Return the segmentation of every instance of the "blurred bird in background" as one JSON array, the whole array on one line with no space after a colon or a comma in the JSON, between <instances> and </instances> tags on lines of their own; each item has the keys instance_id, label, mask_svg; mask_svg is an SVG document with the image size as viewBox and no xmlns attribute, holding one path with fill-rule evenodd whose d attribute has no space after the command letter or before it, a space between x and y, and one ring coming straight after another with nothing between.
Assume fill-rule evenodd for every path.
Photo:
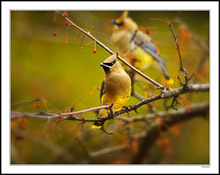
<instances>
[{"instance_id":1,"label":"blurred bird in background","mask_svg":"<svg viewBox=\"0 0 220 175\"><path fill-rule=\"evenodd\" d=\"M102 83L100 94L100 101L101 105L109 105L113 104L112 109L114 110L112 111L117 111L121 109L126 103L130 97L131 91L131 80L129 76L124 70L120 63L116 60L116 55L111 55L113 56L108 57L104 62L99 65L102 66L105 73L105 77ZM98 117L104 117L108 115L109 111L106 109L101 109L99 113ZM100 122L95 122L92 126L92 128L96 128L100 129L102 127L102 123Z\"/></svg>"},{"instance_id":2,"label":"blurred bird in background","mask_svg":"<svg viewBox=\"0 0 220 175\"><path fill-rule=\"evenodd\" d=\"M132 57L131 53L133 53L135 67L139 68L140 70L144 70L149 66L156 60L158 64L161 71L165 77L167 79L171 78L166 70L165 65L162 59L159 55L159 51L155 45L152 41L151 37L146 33L142 31L138 28L138 26L132 19L128 17L128 13L126 10L118 19L112 20L113 25L113 30L111 38L112 43L115 45L119 52L123 53L121 54L129 55L129 57ZM129 62L132 63L132 61Z\"/></svg>"}]
</instances>

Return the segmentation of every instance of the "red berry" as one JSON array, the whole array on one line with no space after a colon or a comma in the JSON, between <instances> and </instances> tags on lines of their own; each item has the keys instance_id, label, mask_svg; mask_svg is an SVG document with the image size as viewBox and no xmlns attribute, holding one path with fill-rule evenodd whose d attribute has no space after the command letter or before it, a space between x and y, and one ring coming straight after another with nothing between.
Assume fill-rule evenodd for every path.
<instances>
[{"instance_id":1,"label":"red berry","mask_svg":"<svg viewBox=\"0 0 220 175\"><path fill-rule=\"evenodd\" d=\"M165 146L169 145L170 144L170 140L168 139L163 139L162 141L162 145Z\"/></svg>"},{"instance_id":2,"label":"red berry","mask_svg":"<svg viewBox=\"0 0 220 175\"><path fill-rule=\"evenodd\" d=\"M166 87L166 90L170 90L170 87Z\"/></svg>"},{"instance_id":3,"label":"red berry","mask_svg":"<svg viewBox=\"0 0 220 175\"><path fill-rule=\"evenodd\" d=\"M152 103L148 103L148 105L151 109L153 106L153 104Z\"/></svg>"},{"instance_id":4,"label":"red berry","mask_svg":"<svg viewBox=\"0 0 220 175\"><path fill-rule=\"evenodd\" d=\"M158 56L160 54L160 50L157 50L156 53Z\"/></svg>"},{"instance_id":5,"label":"red berry","mask_svg":"<svg viewBox=\"0 0 220 175\"><path fill-rule=\"evenodd\" d=\"M146 30L146 34L150 35L150 32L147 28Z\"/></svg>"},{"instance_id":6,"label":"red berry","mask_svg":"<svg viewBox=\"0 0 220 175\"><path fill-rule=\"evenodd\" d=\"M34 108L39 109L40 107L40 105L38 104L33 104Z\"/></svg>"},{"instance_id":7,"label":"red berry","mask_svg":"<svg viewBox=\"0 0 220 175\"><path fill-rule=\"evenodd\" d=\"M95 49L94 48L93 53L97 53L97 50Z\"/></svg>"},{"instance_id":8,"label":"red berry","mask_svg":"<svg viewBox=\"0 0 220 175\"><path fill-rule=\"evenodd\" d=\"M22 124L20 124L19 127L21 129L26 129L26 125Z\"/></svg>"},{"instance_id":9,"label":"red berry","mask_svg":"<svg viewBox=\"0 0 220 175\"><path fill-rule=\"evenodd\" d=\"M23 140L24 138L25 137L21 134L17 134L16 137L17 140Z\"/></svg>"},{"instance_id":10,"label":"red berry","mask_svg":"<svg viewBox=\"0 0 220 175\"><path fill-rule=\"evenodd\" d=\"M53 36L56 36L57 34L57 32L53 32Z\"/></svg>"},{"instance_id":11,"label":"red berry","mask_svg":"<svg viewBox=\"0 0 220 175\"><path fill-rule=\"evenodd\" d=\"M68 14L65 10L63 14L65 16L63 17L68 17Z\"/></svg>"},{"instance_id":12,"label":"red berry","mask_svg":"<svg viewBox=\"0 0 220 175\"><path fill-rule=\"evenodd\" d=\"M186 111L186 113L189 114L191 112L189 108L187 106Z\"/></svg>"},{"instance_id":13,"label":"red berry","mask_svg":"<svg viewBox=\"0 0 220 175\"><path fill-rule=\"evenodd\" d=\"M59 122L61 122L65 119L63 118L61 118L60 117Z\"/></svg>"},{"instance_id":14,"label":"red berry","mask_svg":"<svg viewBox=\"0 0 220 175\"><path fill-rule=\"evenodd\" d=\"M69 21L65 21L65 25L67 26L71 24L70 23Z\"/></svg>"}]
</instances>

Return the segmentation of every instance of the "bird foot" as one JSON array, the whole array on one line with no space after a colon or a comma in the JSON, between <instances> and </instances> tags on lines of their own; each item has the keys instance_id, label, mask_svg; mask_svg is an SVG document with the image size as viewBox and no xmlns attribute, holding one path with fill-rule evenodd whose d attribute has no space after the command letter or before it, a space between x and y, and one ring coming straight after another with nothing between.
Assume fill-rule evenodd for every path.
<instances>
[{"instance_id":1,"label":"bird foot","mask_svg":"<svg viewBox=\"0 0 220 175\"><path fill-rule=\"evenodd\" d=\"M128 106L123 106L123 108L124 108L128 111L126 111L129 115L130 110L131 112L131 107L133 106L130 105Z\"/></svg>"}]
</instances>

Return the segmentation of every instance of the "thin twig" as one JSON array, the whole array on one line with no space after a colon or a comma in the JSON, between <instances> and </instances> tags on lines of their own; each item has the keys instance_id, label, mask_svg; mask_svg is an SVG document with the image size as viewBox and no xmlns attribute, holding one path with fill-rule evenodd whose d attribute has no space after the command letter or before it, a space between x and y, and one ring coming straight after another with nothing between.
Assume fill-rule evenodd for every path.
<instances>
[{"instance_id":1,"label":"thin twig","mask_svg":"<svg viewBox=\"0 0 220 175\"><path fill-rule=\"evenodd\" d=\"M76 138L79 142L84 150L84 151L86 154L89 160L91 159L91 155L88 147L83 138L77 136Z\"/></svg>"},{"instance_id":2,"label":"thin twig","mask_svg":"<svg viewBox=\"0 0 220 175\"><path fill-rule=\"evenodd\" d=\"M170 27L170 31L171 30L175 41L176 47L178 51L180 62L180 69L183 73L184 71L185 76L188 76L188 72L187 71L183 66L182 56L181 55L179 46L177 38L173 29L172 24L171 22L168 22L168 26Z\"/></svg>"},{"instance_id":3,"label":"thin twig","mask_svg":"<svg viewBox=\"0 0 220 175\"><path fill-rule=\"evenodd\" d=\"M66 113L62 113L59 115L63 116L67 116L81 114L93 111L96 111L102 109L109 109L110 107L110 105L105 105L107 106L101 106L87 109L79 111L72 112Z\"/></svg>"},{"instance_id":4,"label":"thin twig","mask_svg":"<svg viewBox=\"0 0 220 175\"><path fill-rule=\"evenodd\" d=\"M131 96L132 95L138 99L141 100L147 99L145 97L136 92L132 90Z\"/></svg>"},{"instance_id":5,"label":"thin twig","mask_svg":"<svg viewBox=\"0 0 220 175\"><path fill-rule=\"evenodd\" d=\"M92 163L96 163L99 162L99 158L102 156L106 156L111 155L117 153L122 153L123 151L128 149L129 148L125 145L118 145L116 146L107 148L100 150L90 153L92 158Z\"/></svg>"},{"instance_id":6,"label":"thin twig","mask_svg":"<svg viewBox=\"0 0 220 175\"><path fill-rule=\"evenodd\" d=\"M94 36L90 34L91 33L84 30L74 23L66 16L61 12L57 11L57 13L67 20L70 24L68 24L74 27L81 32L97 43L97 44L107 51L109 53L113 55L116 54L117 58L121 61L127 66L140 75L149 81L160 89L164 89L164 86L163 86L143 73L139 70L135 68L135 67L131 65L127 62L121 57L116 53L115 53L106 46L101 42L94 37Z\"/></svg>"},{"instance_id":7,"label":"thin twig","mask_svg":"<svg viewBox=\"0 0 220 175\"><path fill-rule=\"evenodd\" d=\"M39 97L34 99L33 99L21 102L19 102L11 104L11 106L15 106L20 105L31 103L38 101L42 101L43 99Z\"/></svg>"},{"instance_id":8,"label":"thin twig","mask_svg":"<svg viewBox=\"0 0 220 175\"><path fill-rule=\"evenodd\" d=\"M210 51L209 50L208 44L201 40L196 33L192 31L188 25L181 19L177 17L175 18L175 22L181 23L180 24L180 26L184 27L191 35L193 40L201 47L205 50L206 54Z\"/></svg>"}]
</instances>

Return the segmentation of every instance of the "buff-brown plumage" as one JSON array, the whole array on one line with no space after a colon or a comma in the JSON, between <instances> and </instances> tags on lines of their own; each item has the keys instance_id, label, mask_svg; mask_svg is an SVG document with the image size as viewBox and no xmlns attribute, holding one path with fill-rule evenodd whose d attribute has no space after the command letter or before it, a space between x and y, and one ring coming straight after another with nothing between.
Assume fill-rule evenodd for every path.
<instances>
[{"instance_id":1,"label":"buff-brown plumage","mask_svg":"<svg viewBox=\"0 0 220 175\"><path fill-rule=\"evenodd\" d=\"M158 54L158 50L155 45L152 41L152 38L146 33L139 29L137 24L129 17L128 18L128 13L126 10L118 19L112 20L113 24L113 29L111 39L112 43L115 45L119 52L125 54L129 58L130 58L129 54L131 49L133 51L136 62L136 67L142 70L146 69L149 66L156 60L160 69L166 78L169 79L170 77L166 70L165 66L162 59Z\"/></svg>"},{"instance_id":2,"label":"buff-brown plumage","mask_svg":"<svg viewBox=\"0 0 220 175\"><path fill-rule=\"evenodd\" d=\"M113 56L108 57L104 62L100 64L103 68L105 73L105 77L103 81L101 89L100 96L101 105L111 105L113 102L113 106L112 108L114 112L120 110L126 103L130 97L131 91L131 80L127 73L124 70L121 65L116 59L116 55L111 55ZM103 117L107 116L109 111L105 109L101 109L98 116ZM96 123L95 125L94 123L93 128L97 128ZM98 126L98 128L100 127L102 126Z\"/></svg>"}]
</instances>

